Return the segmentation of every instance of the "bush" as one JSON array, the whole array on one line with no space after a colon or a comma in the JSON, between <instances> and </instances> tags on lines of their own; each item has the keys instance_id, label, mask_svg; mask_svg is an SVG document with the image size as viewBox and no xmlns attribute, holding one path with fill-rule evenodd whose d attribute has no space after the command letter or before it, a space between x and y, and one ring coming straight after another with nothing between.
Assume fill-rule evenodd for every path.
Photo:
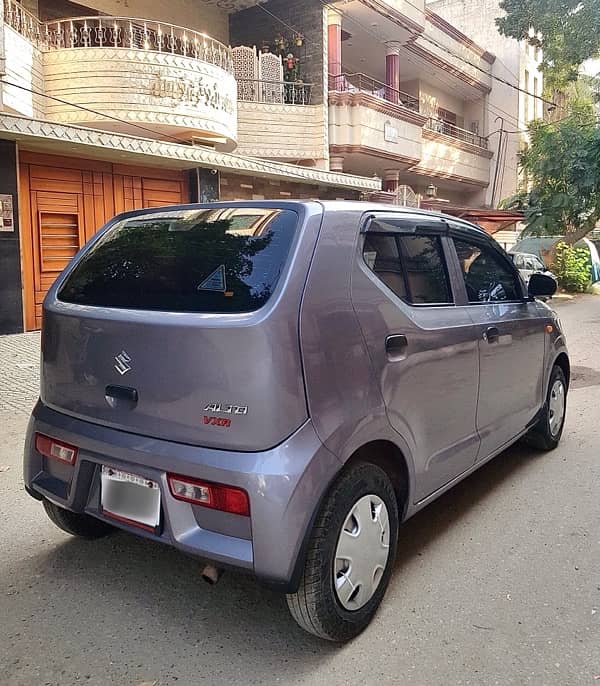
<instances>
[{"instance_id":1,"label":"bush","mask_svg":"<svg viewBox=\"0 0 600 686\"><path fill-rule=\"evenodd\" d=\"M565 290L569 292L584 292L587 288L591 280L590 259L587 249L574 247L561 241L555 246L555 261L553 267L554 272L557 277L560 286Z\"/></svg>"}]
</instances>

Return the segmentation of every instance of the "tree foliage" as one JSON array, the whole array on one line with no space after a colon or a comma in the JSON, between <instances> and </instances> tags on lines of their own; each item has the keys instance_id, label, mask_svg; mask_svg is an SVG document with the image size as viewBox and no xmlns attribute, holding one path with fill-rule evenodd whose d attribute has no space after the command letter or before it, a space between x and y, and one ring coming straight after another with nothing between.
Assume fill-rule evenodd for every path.
<instances>
[{"instance_id":1,"label":"tree foliage","mask_svg":"<svg viewBox=\"0 0 600 686\"><path fill-rule=\"evenodd\" d=\"M529 125L530 144L519 156L519 162L527 187L516 196L504 202L504 206L523 211L527 234L564 236L567 243L574 244L592 230L600 218L600 129L591 105L572 102L567 116L557 122L547 123L535 120Z\"/></svg>"},{"instance_id":2,"label":"tree foliage","mask_svg":"<svg viewBox=\"0 0 600 686\"><path fill-rule=\"evenodd\" d=\"M584 248L579 248L572 246L561 241L556 244L553 268L561 287L570 292L584 292L587 288L590 282L590 252Z\"/></svg>"},{"instance_id":3,"label":"tree foliage","mask_svg":"<svg viewBox=\"0 0 600 686\"><path fill-rule=\"evenodd\" d=\"M589 58L597 57L600 53L600 0L502 0L499 7L507 13L496 20L500 33L521 40L528 40L530 44L543 48L543 61L541 67L544 74L546 91L562 91L567 84L577 79L580 65Z\"/></svg>"}]
</instances>

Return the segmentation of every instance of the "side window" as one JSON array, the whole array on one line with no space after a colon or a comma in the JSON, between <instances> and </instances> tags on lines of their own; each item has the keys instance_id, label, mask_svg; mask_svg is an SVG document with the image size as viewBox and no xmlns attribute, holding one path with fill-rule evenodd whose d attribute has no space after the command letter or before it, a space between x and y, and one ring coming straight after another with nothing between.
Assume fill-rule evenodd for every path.
<instances>
[{"instance_id":1,"label":"side window","mask_svg":"<svg viewBox=\"0 0 600 686\"><path fill-rule=\"evenodd\" d=\"M407 291L397 241L397 237L393 234L367 234L363 249L363 257L368 267L378 276L381 281L401 299L407 300Z\"/></svg>"},{"instance_id":2,"label":"side window","mask_svg":"<svg viewBox=\"0 0 600 686\"><path fill-rule=\"evenodd\" d=\"M490 248L463 240L454 239L454 243L463 274L469 302L473 303L484 302L496 302L520 300L522 296L520 285L516 276L507 263Z\"/></svg>"},{"instance_id":3,"label":"side window","mask_svg":"<svg viewBox=\"0 0 600 686\"><path fill-rule=\"evenodd\" d=\"M371 233L366 236L363 253L366 264L397 296L412 304L451 304L453 301L445 265L442 247L438 237L424 236L412 236L400 234L383 234Z\"/></svg>"}]
</instances>

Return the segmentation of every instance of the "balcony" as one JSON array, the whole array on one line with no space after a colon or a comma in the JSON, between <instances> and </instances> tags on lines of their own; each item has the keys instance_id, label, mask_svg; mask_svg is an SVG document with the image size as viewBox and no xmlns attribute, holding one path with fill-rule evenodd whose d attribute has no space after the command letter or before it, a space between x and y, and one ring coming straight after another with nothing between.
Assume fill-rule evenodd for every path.
<instances>
[{"instance_id":1,"label":"balcony","mask_svg":"<svg viewBox=\"0 0 600 686\"><path fill-rule=\"evenodd\" d=\"M421 130L427 118L419 113L418 99L361 73L343 73L329 76L329 133L330 155L343 156L345 161L364 171L368 164L367 158L380 158L381 164L394 164L406 169L421 159Z\"/></svg>"},{"instance_id":2,"label":"balcony","mask_svg":"<svg viewBox=\"0 0 600 686\"><path fill-rule=\"evenodd\" d=\"M100 16L75 18L44 23L25 13L14 0L5 0L5 21L41 55L44 98L44 117L61 123L85 125L121 133L141 135L143 127L156 137L194 139L221 150L233 150L237 139L237 93L230 48L207 36L179 26L140 19Z\"/></svg>"},{"instance_id":3,"label":"balcony","mask_svg":"<svg viewBox=\"0 0 600 686\"><path fill-rule=\"evenodd\" d=\"M345 170L363 174L373 173L384 174L386 170L410 171L423 176L446 179L475 187L486 187L489 182L489 161L492 156L486 138L448 122L421 113L419 98L391 87L364 74L343 73L329 77L329 139L331 156L342 158Z\"/></svg>"},{"instance_id":4,"label":"balcony","mask_svg":"<svg viewBox=\"0 0 600 686\"><path fill-rule=\"evenodd\" d=\"M493 154L488 148L488 139L439 119L429 118L422 132L421 160L412 170L423 175L449 179L476 187L485 187L489 184L490 162Z\"/></svg>"},{"instance_id":5,"label":"balcony","mask_svg":"<svg viewBox=\"0 0 600 686\"><path fill-rule=\"evenodd\" d=\"M372 97L406 109L415 112L419 112L419 99L413 96L391 87L363 73L349 73L345 72L338 75L329 75L329 92L361 93Z\"/></svg>"},{"instance_id":6,"label":"balcony","mask_svg":"<svg viewBox=\"0 0 600 686\"><path fill-rule=\"evenodd\" d=\"M470 131L461 128L444 120L437 118L429 117L425 123L425 128L430 131L449 137L453 139L452 143L456 144L460 142L482 149L488 150L488 139Z\"/></svg>"}]
</instances>

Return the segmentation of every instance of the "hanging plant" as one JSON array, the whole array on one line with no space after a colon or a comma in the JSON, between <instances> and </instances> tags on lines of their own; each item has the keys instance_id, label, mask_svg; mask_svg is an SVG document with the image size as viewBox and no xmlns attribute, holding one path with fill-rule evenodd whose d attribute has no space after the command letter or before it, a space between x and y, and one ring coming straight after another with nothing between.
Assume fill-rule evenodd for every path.
<instances>
[{"instance_id":1,"label":"hanging plant","mask_svg":"<svg viewBox=\"0 0 600 686\"><path fill-rule=\"evenodd\" d=\"M274 42L276 49L279 53L286 53L288 46L288 42L286 38L281 34L279 34L275 37Z\"/></svg>"}]
</instances>

